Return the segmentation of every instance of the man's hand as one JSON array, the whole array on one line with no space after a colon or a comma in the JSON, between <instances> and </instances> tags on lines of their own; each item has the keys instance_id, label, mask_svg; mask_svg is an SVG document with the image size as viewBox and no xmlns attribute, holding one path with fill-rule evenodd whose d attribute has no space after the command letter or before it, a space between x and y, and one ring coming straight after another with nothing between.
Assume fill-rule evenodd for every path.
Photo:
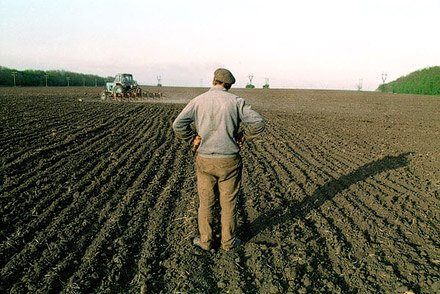
<instances>
[{"instance_id":1,"label":"man's hand","mask_svg":"<svg viewBox=\"0 0 440 294\"><path fill-rule=\"evenodd\" d=\"M195 152L196 152L199 147L201 143L201 139L203 139L198 135L196 135L193 140L192 145L192 151Z\"/></svg>"},{"instance_id":2,"label":"man's hand","mask_svg":"<svg viewBox=\"0 0 440 294\"><path fill-rule=\"evenodd\" d=\"M243 149L245 141L245 139L244 132L239 132L236 137L236 143L239 145L240 149Z\"/></svg>"}]
</instances>

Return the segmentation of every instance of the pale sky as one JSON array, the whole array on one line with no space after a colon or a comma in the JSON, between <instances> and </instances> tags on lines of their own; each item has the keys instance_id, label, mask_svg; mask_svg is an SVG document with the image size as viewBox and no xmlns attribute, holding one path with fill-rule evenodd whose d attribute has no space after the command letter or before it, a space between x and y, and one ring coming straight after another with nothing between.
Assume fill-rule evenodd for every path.
<instances>
[{"instance_id":1,"label":"pale sky","mask_svg":"<svg viewBox=\"0 0 440 294\"><path fill-rule=\"evenodd\" d=\"M381 82L382 71L387 73L387 82L419 69L440 65L440 0L274 0L270 1L252 0L218 0L214 1L192 0L118 0L0 0L0 65L17 69L65 70L112 77L119 72L131 72L140 84L156 84L159 75L164 86L209 86L215 69L222 66L231 69L237 80L236 87L244 87L249 81L249 74L253 75L253 84L260 89L267 79L272 88L344 89L355 90L360 81L364 90L375 90Z\"/></svg>"}]
</instances>

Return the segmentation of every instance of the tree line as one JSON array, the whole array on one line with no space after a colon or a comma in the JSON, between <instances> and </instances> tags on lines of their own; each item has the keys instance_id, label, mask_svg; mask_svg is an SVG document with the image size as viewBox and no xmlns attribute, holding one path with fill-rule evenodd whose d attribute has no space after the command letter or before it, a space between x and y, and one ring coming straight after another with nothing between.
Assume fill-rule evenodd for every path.
<instances>
[{"instance_id":1,"label":"tree line","mask_svg":"<svg viewBox=\"0 0 440 294\"><path fill-rule=\"evenodd\" d=\"M78 73L61 70L51 70L47 71L39 70L23 70L21 71L0 66L0 86L104 86L107 81L113 81L114 77L102 77L95 75Z\"/></svg>"},{"instance_id":2,"label":"tree line","mask_svg":"<svg viewBox=\"0 0 440 294\"><path fill-rule=\"evenodd\" d=\"M413 72L406 76L401 77L396 80L389 83L383 84L379 86L378 90L383 92L400 93L412 94L429 95L440 95L440 66L433 66L435 67L430 67Z\"/></svg>"}]
</instances>

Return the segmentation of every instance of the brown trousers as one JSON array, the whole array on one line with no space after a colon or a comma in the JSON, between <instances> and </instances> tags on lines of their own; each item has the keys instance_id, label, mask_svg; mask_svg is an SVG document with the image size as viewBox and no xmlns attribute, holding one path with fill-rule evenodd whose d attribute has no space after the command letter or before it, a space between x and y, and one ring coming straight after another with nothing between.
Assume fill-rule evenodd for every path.
<instances>
[{"instance_id":1,"label":"brown trousers","mask_svg":"<svg viewBox=\"0 0 440 294\"><path fill-rule=\"evenodd\" d=\"M242 160L239 155L233 158L209 158L200 156L196 156L197 186L199 198L198 221L201 245L205 250L211 247L213 239L212 225L213 217L212 213L216 198L218 194L221 210L221 245L223 249L227 250L233 245L235 238L237 210L236 206L238 193L240 188L242 169Z\"/></svg>"}]
</instances>

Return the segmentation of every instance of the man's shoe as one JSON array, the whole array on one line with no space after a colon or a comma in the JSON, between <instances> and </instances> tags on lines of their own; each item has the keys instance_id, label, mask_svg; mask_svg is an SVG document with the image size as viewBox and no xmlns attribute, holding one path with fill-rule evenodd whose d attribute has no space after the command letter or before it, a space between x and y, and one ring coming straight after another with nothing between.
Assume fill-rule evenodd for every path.
<instances>
[{"instance_id":1,"label":"man's shoe","mask_svg":"<svg viewBox=\"0 0 440 294\"><path fill-rule=\"evenodd\" d=\"M232 245L233 246L231 246L228 248L223 248L223 250L228 251L229 251L238 247L242 244L242 241L240 239L236 238L235 239Z\"/></svg>"},{"instance_id":2,"label":"man's shoe","mask_svg":"<svg viewBox=\"0 0 440 294\"><path fill-rule=\"evenodd\" d=\"M207 248L207 249L202 247L200 237L195 237L193 240L193 245L203 250L208 251L211 249Z\"/></svg>"}]
</instances>

